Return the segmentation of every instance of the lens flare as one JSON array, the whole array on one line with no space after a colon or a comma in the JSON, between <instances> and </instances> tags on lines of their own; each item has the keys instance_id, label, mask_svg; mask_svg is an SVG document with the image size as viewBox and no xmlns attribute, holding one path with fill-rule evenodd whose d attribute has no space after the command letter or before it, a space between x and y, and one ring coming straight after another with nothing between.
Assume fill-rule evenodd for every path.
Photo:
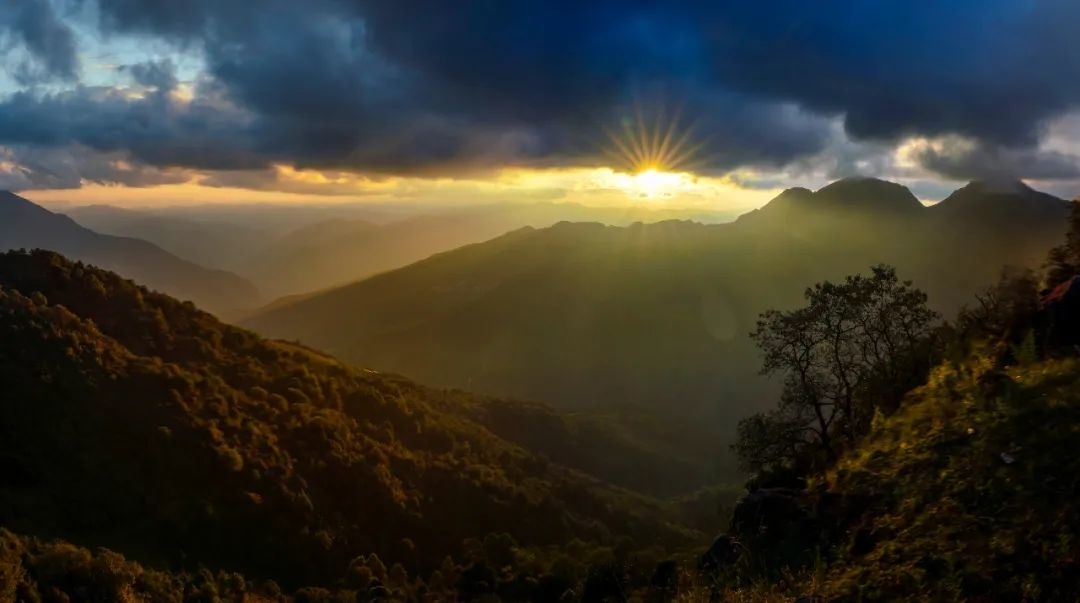
<instances>
[{"instance_id":1,"label":"lens flare","mask_svg":"<svg viewBox=\"0 0 1080 603\"><path fill-rule=\"evenodd\" d=\"M695 139L693 126L683 126L681 119L681 110L669 115L661 107L647 114L640 104L634 104L633 115L622 118L618 128L604 128L611 145L605 152L612 161L613 168L639 174L651 171L660 174L667 172L690 172L700 163L699 151L705 146L704 141Z\"/></svg>"}]
</instances>

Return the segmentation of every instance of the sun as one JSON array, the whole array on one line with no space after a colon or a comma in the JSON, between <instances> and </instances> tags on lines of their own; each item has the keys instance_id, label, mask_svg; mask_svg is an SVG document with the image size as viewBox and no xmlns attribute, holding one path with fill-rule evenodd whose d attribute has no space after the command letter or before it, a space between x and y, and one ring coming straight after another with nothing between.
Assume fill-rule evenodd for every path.
<instances>
[{"instance_id":1,"label":"sun","mask_svg":"<svg viewBox=\"0 0 1080 603\"><path fill-rule=\"evenodd\" d=\"M634 173L609 171L607 177L607 187L623 191L629 198L645 201L663 201L672 200L680 194L693 190L695 183L695 179L692 175L682 172L672 172L650 167Z\"/></svg>"},{"instance_id":2,"label":"sun","mask_svg":"<svg viewBox=\"0 0 1080 603\"><path fill-rule=\"evenodd\" d=\"M655 180L655 174L692 171L706 159L700 154L706 142L698 138L693 125L683 125L680 110L669 115L661 105L650 111L644 110L640 104L635 103L632 116L625 115L618 121L619 127L604 127L609 143L604 150L613 168L632 172L637 175L651 174L645 180Z\"/></svg>"},{"instance_id":3,"label":"sun","mask_svg":"<svg viewBox=\"0 0 1080 603\"><path fill-rule=\"evenodd\" d=\"M686 126L681 121L681 112L667 113L661 104L645 111L639 103L635 103L632 115L624 115L616 128L604 128L609 144L604 150L614 174L612 179L614 187L623 190L632 198L655 200L671 198L694 183L693 171L707 160L701 153L706 143L695 135L693 125Z\"/></svg>"},{"instance_id":4,"label":"sun","mask_svg":"<svg viewBox=\"0 0 1080 603\"><path fill-rule=\"evenodd\" d=\"M648 168L632 176L634 187L632 192L637 192L640 197L651 199L656 199L673 195L681 183L681 174L660 171L654 168Z\"/></svg>"}]
</instances>

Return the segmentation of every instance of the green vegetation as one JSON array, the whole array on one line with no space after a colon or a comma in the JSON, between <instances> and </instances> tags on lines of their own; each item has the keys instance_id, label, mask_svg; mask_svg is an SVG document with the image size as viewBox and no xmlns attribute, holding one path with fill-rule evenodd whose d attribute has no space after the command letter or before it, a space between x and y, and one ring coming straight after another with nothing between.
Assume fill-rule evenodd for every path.
<instances>
[{"instance_id":1,"label":"green vegetation","mask_svg":"<svg viewBox=\"0 0 1080 603\"><path fill-rule=\"evenodd\" d=\"M650 414L561 414L544 405L427 388L400 377L357 369L298 344L267 340L104 271L40 251L0 254L0 598L31 601L443 601L450 600L555 601L1074 601L1080 597L1080 368L1080 285L1075 285L1080 220L1073 219L1065 245L1051 251L1046 277L1024 268L1007 270L948 322L939 324L926 295L887 266L806 289L804 306L764 312L752 337L763 353L764 371L784 376L778 409L743 421L735 450L754 475L742 497L719 485L678 496L706 478L684 448L666 446L681 434L645 424ZM703 553L705 534L725 530Z\"/></svg>"},{"instance_id":2,"label":"green vegetation","mask_svg":"<svg viewBox=\"0 0 1080 603\"><path fill-rule=\"evenodd\" d=\"M842 286L825 283L807 291L808 306L792 312L765 312L755 335L765 354L765 369L786 371L789 382L778 412L745 422L737 449L746 464L761 472L751 483L751 492L736 506L728 533L710 549L715 593L759 581L775 584L778 576L804 576L789 592L813 592L827 601L1075 601L1080 595L1080 506L1080 358L1076 358L1077 323L1061 319L1080 309L1070 289L1039 297L1039 277L1030 271L1005 271L999 283L982 293L950 323L931 330L922 294L898 283L891 269L877 268L871 278L851 277ZM1073 219L1066 244L1050 252L1048 286L1072 282L1073 245L1080 237L1080 220ZM866 381L868 375L907 374L912 359L941 360L915 388L910 379ZM860 325L887 325L910 337L871 337ZM878 357L866 341L902 341L898 348ZM886 308L912 319L862 320ZM877 298L857 294L866 287L884 294ZM862 420L846 420L854 411Z\"/></svg>"},{"instance_id":3,"label":"green vegetation","mask_svg":"<svg viewBox=\"0 0 1080 603\"><path fill-rule=\"evenodd\" d=\"M1025 366L1015 365L997 372L985 353L960 364L948 362L935 369L926 385L912 392L901 411L873 430L857 450L846 456L824 477L823 488L840 497L838 516L847 535L839 545L824 584L823 593L856 601L904 600L917 595L925 600L1075 601L1080 595L1076 577L1080 571L1080 437L1080 361L1074 358L1045 361Z\"/></svg>"},{"instance_id":4,"label":"green vegetation","mask_svg":"<svg viewBox=\"0 0 1080 603\"><path fill-rule=\"evenodd\" d=\"M0 600L34 602L40 601L133 602L177 603L192 601L237 601L270 602L287 600L278 586L271 581L251 586L240 575L221 572L215 574L205 570L192 573L179 573L148 569L113 551L99 549L93 552L62 541L47 541L19 536L0 528ZM297 592L296 600L318 601L315 588ZM323 601L342 601L345 592L337 592L339 598L323 597Z\"/></svg>"},{"instance_id":5,"label":"green vegetation","mask_svg":"<svg viewBox=\"0 0 1080 603\"><path fill-rule=\"evenodd\" d=\"M782 373L785 385L777 409L740 421L736 451L748 472L794 468L808 460L818 459L814 465L801 467L802 471L836 459L840 452L855 445L867 431L875 414L894 412L905 392L922 382L935 357L931 326L936 315L927 308L927 294L912 287L911 281L900 282L893 268L877 265L870 276L850 276L841 284L823 282L806 290L807 306L789 312L765 311L751 336L763 351L765 374Z\"/></svg>"},{"instance_id":6,"label":"green vegetation","mask_svg":"<svg viewBox=\"0 0 1080 603\"><path fill-rule=\"evenodd\" d=\"M997 277L1002 264L1037 267L1064 232L1067 203L1021 186L1003 195L973 183L933 207L925 207L901 185L866 179L839 181L816 192L795 188L731 224L708 225L673 221L616 228L597 224L563 223L542 230L522 229L481 244L467 246L355 284L267 308L242 323L265 335L297 340L362 366L405 374L426 383L543 401L568 411L597 410L609 415L650 414L654 418L625 425L639 441L653 441L682 458L699 459L717 480L737 480L741 476L728 449L739 419L771 408L781 385L758 376L758 354L748 336L764 308L798 308L805 287L824 280L838 282L876 262L887 263L929 296L929 308L949 317Z\"/></svg>"},{"instance_id":7,"label":"green vegetation","mask_svg":"<svg viewBox=\"0 0 1080 603\"><path fill-rule=\"evenodd\" d=\"M114 275L46 252L0 254L0 459L7 470L0 486L0 523L16 532L111 548L151 566L189 571L201 566L243 574L253 580L272 578L290 590L305 585L367 588L372 554L388 567L400 563L410 576L431 577L445 565L486 572L466 543L500 533L513 563L528 566L535 576L558 575L564 588L571 588L592 561L652 548L647 558L658 558L657 546L687 546L701 536L675 524L680 510L613 486L572 467L579 465L598 470L609 466L597 449L573 458L574 442L584 450L590 436L542 408L428 389L403 379L349 368L324 355L293 345L267 341L165 296L152 293ZM545 416L544 437L570 442L559 463L514 443L532 437L504 426ZM477 579L479 590L514 580L496 567L497 579ZM614 457L626 448L615 435L599 440ZM645 451L627 451L630 461L649 460ZM566 542L582 543L568 558Z\"/></svg>"}]
</instances>

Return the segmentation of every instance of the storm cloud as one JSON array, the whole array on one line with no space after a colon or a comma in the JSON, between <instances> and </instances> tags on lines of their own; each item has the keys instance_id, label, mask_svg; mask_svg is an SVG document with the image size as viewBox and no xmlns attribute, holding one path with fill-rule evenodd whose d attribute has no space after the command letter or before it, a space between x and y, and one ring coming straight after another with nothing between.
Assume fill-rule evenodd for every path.
<instances>
[{"instance_id":1,"label":"storm cloud","mask_svg":"<svg viewBox=\"0 0 1080 603\"><path fill-rule=\"evenodd\" d=\"M929 170L957 180L974 179L996 179L1012 177L1018 173L1028 178L1043 180L1080 180L1080 157L1057 151L1036 149L996 147L960 140L947 140L936 144L917 145L913 150L912 157Z\"/></svg>"},{"instance_id":2,"label":"storm cloud","mask_svg":"<svg viewBox=\"0 0 1080 603\"><path fill-rule=\"evenodd\" d=\"M953 178L1008 170L1018 177L1073 178L1076 170L1069 158L1037 151L1048 121L1080 106L1080 46L1072 41L1080 24L1080 3L1070 0L855 1L683 2L532 0L453 3L436 0L310 0L305 2L218 0L84 0L64 3L81 9L62 13L44 0L16 0L23 17L5 20L8 41L20 41L41 72L76 84L63 92L22 81L23 87L0 99L0 145L32 147L73 145L126 156L141 165L209 170L264 170L272 164L384 174L447 174L508 166L602 165L611 161L604 132L643 109L693 127L696 172L721 173L744 167L782 167L830 152L838 120L847 138L879 147L914 137L961 137L974 145L967 153L928 151L919 159L926 168ZM154 39L203 62L191 99L180 98L174 65L160 61L135 60L121 70L139 93L78 85L79 63L71 28L83 28L113 38Z\"/></svg>"},{"instance_id":3,"label":"storm cloud","mask_svg":"<svg viewBox=\"0 0 1080 603\"><path fill-rule=\"evenodd\" d=\"M48 0L8 0L0 16L0 52L5 56L3 66L21 84L30 84L45 80L56 79L72 81L78 78L79 63L72 31L58 16ZM23 50L23 56L18 56L18 50Z\"/></svg>"}]
</instances>

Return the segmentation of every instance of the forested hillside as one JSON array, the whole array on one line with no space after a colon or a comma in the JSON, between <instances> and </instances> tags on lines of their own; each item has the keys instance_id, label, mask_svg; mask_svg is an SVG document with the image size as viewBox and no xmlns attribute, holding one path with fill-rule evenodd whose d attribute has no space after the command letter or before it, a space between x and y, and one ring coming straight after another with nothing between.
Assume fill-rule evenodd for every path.
<instances>
[{"instance_id":1,"label":"forested hillside","mask_svg":"<svg viewBox=\"0 0 1080 603\"><path fill-rule=\"evenodd\" d=\"M735 452L752 475L743 498L726 513L715 496L662 503L609 482L642 488L630 466L662 472L680 467L680 456L639 444L597 416L563 416L545 406L424 388L400 377L356 369L296 344L268 341L118 277L47 252L0 255L0 464L0 595L21 599L351 601L385 600L624 601L742 601L1075 600L1080 559L1077 474L1080 376L1077 360L1080 214L1077 209L1065 243L1051 250L1045 274L1012 270L947 322L929 308L927 295L886 265L807 289L803 306L762 312L751 337L761 349L764 370L785 376L776 407L741 421ZM702 534L686 527L704 504L729 518L724 533L707 548Z\"/></svg>"},{"instance_id":2,"label":"forested hillside","mask_svg":"<svg viewBox=\"0 0 1080 603\"><path fill-rule=\"evenodd\" d=\"M191 570L198 565L276 580L286 587L346 584L358 556L376 554L389 565L400 561L413 575L434 572L448 554L463 559L463 541L500 533L522 548L562 545L575 540L597 548L631 538L641 546L684 545L701 536L676 524L676 510L586 474L587 470L633 486L647 471L678 475L680 464L632 447L614 434L597 439L576 420L565 420L543 407L427 389L404 379L346 367L330 357L293 345L269 342L165 296L152 293L114 275L46 252L0 255L0 458L6 467L0 490L0 524L17 533L68 540L91 547L107 546L145 564ZM535 423L550 457L519 444L539 444L525 426Z\"/></svg>"}]
</instances>

